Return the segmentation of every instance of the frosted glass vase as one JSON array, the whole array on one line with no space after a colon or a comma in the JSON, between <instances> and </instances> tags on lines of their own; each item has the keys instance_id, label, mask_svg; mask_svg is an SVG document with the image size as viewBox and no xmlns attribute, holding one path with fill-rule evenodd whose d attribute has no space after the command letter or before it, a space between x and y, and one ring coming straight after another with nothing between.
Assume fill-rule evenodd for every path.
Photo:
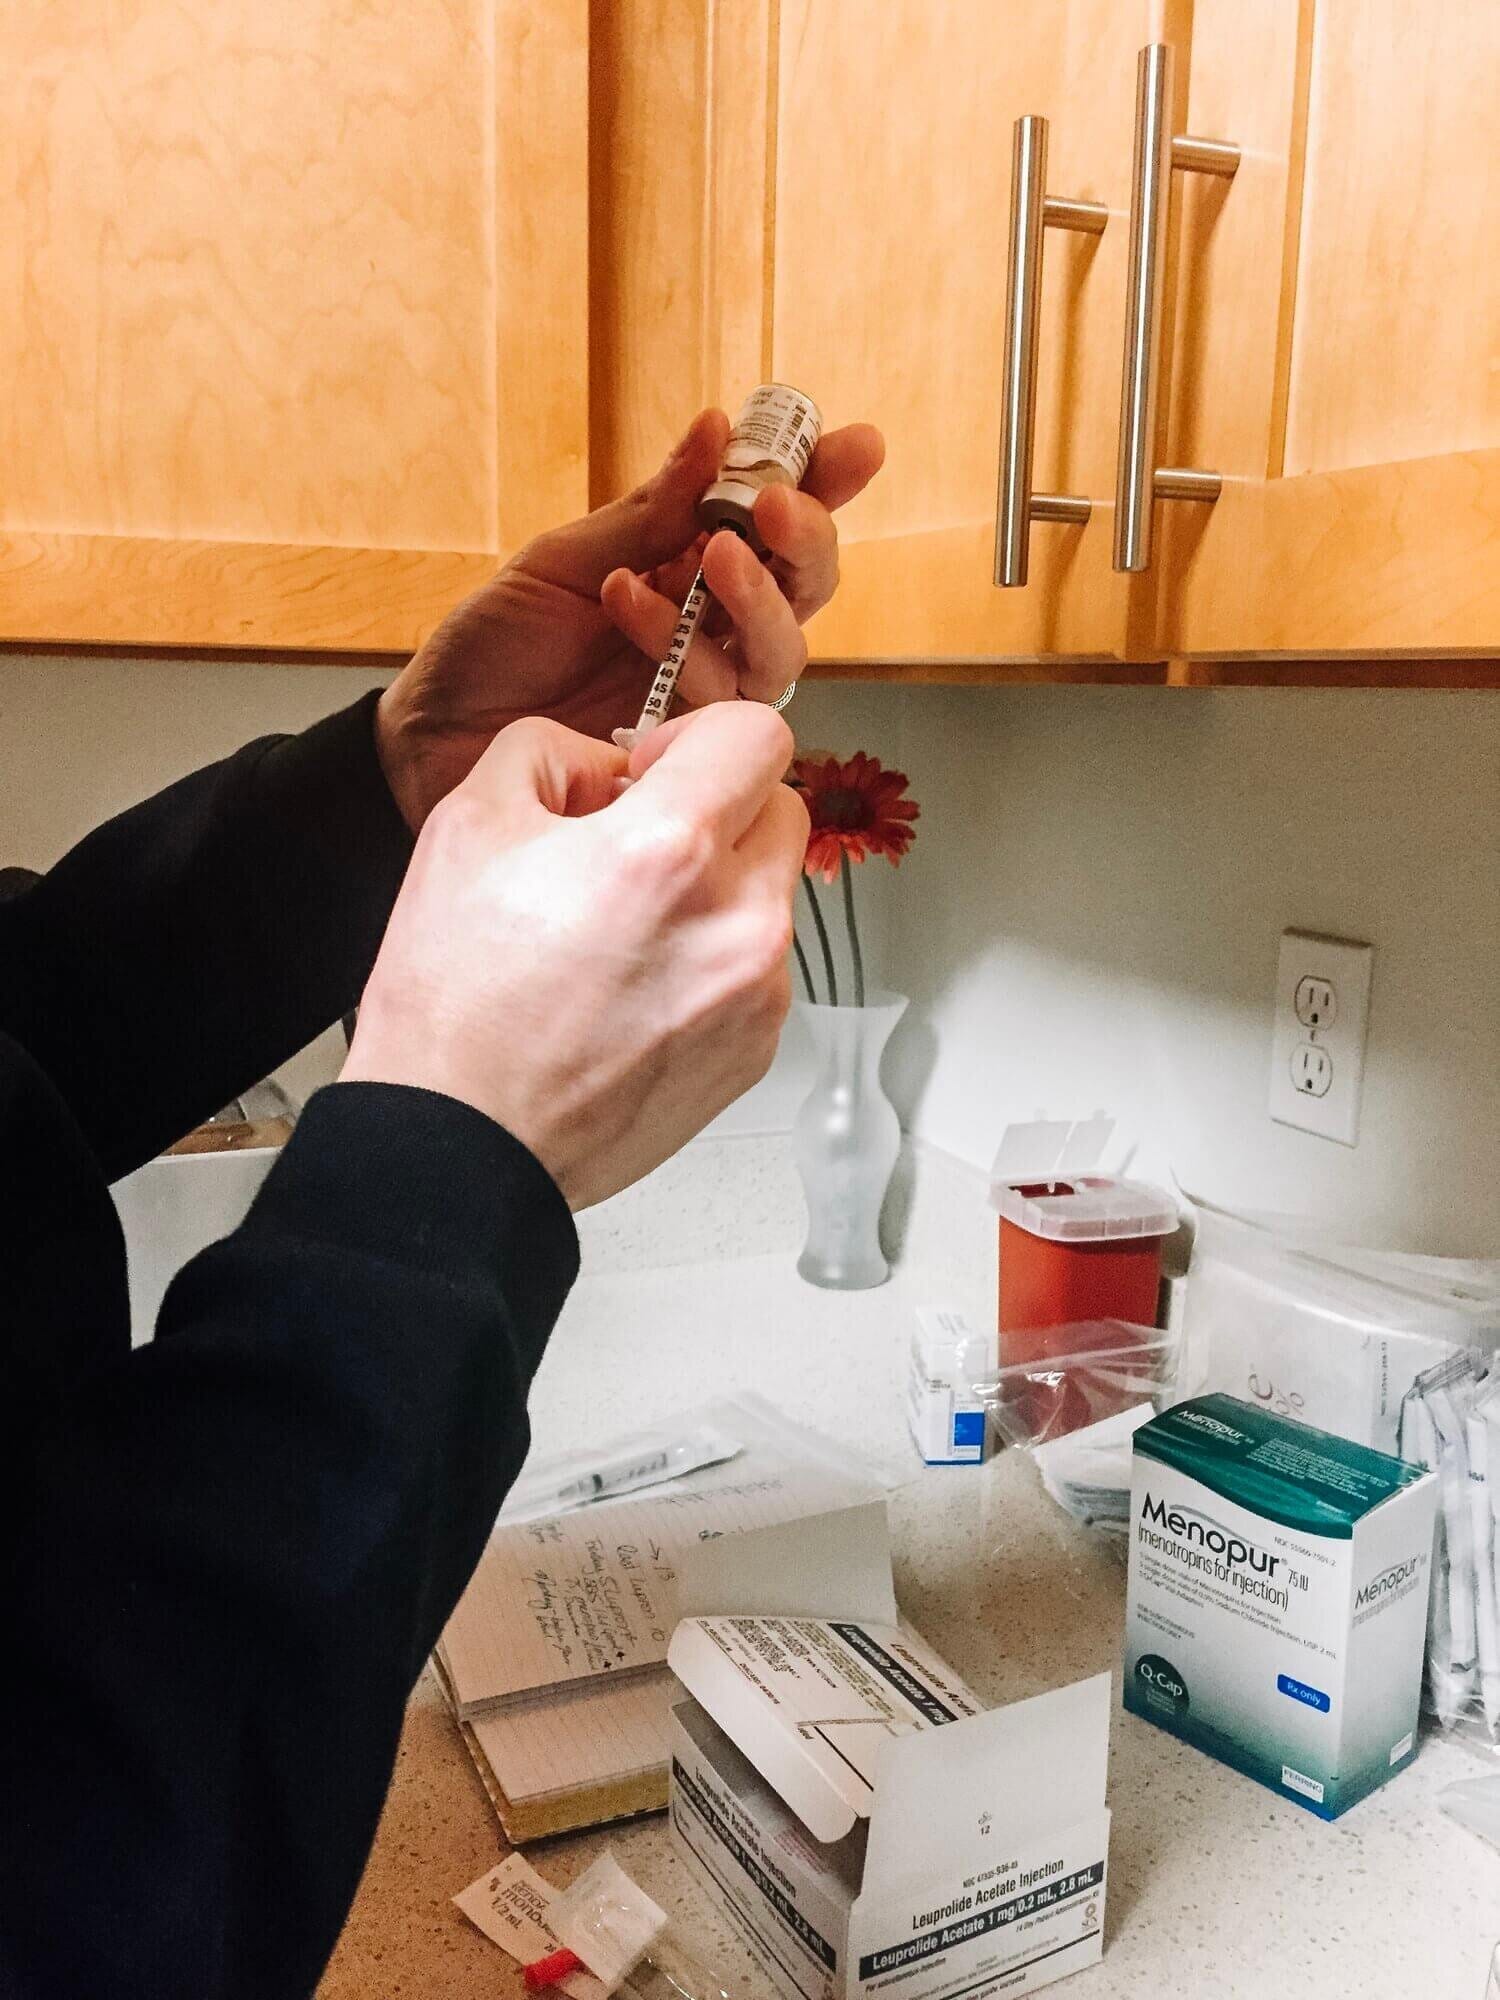
<instances>
[{"instance_id":1,"label":"frosted glass vase","mask_svg":"<svg viewBox=\"0 0 1500 2000\"><path fill-rule=\"evenodd\" d=\"M863 1289L883 1284L890 1272L879 1241L879 1215L900 1148L900 1122L880 1083L880 1065L885 1046L908 1004L906 997L878 991L864 1007L798 1003L797 1010L808 1026L817 1052L817 1079L794 1125L794 1152L808 1208L809 1234L797 1266L801 1277L829 1289Z\"/></svg>"}]
</instances>

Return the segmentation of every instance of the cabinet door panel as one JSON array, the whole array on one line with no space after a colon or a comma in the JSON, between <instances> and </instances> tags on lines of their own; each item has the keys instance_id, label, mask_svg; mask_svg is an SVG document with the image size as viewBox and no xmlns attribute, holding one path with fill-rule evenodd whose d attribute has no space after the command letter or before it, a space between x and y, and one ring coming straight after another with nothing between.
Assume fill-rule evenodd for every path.
<instances>
[{"instance_id":1,"label":"cabinet door panel","mask_svg":"<svg viewBox=\"0 0 1500 2000\"><path fill-rule=\"evenodd\" d=\"M1289 476L1500 446L1500 173L1493 127L1500 95L1500 6L1481 0L1338 0L1317 10L1313 26L1307 148L1284 470Z\"/></svg>"},{"instance_id":2,"label":"cabinet door panel","mask_svg":"<svg viewBox=\"0 0 1500 2000\"><path fill-rule=\"evenodd\" d=\"M1204 214L1198 189L1185 194L1184 259L1199 236L1198 289L1182 298L1200 347L1191 370L1177 357L1171 450L1226 473L1224 495L1212 510L1169 509L1160 600L1162 647L1183 657L1500 654L1500 276L1488 248L1500 227L1500 162L1484 141L1500 82L1500 13L1486 0L1289 0L1257 10L1252 29L1238 0L1197 0L1189 117L1245 144L1246 161L1215 216Z\"/></svg>"},{"instance_id":3,"label":"cabinet door panel","mask_svg":"<svg viewBox=\"0 0 1500 2000\"><path fill-rule=\"evenodd\" d=\"M498 553L585 496L587 8L577 0L233 0L189 7L152 0L90 11L90 33L78 34L75 9L26 0L8 15L0 142L7 213L0 234L0 273L12 308L0 317L3 574L0 637L222 643L408 645L441 606L412 613L410 560L391 619L343 616L339 550L434 552L433 578L452 578L455 557ZM256 599L251 544L300 574L302 605L262 606L248 635L209 603L149 611L153 560L162 580L223 569ZM112 563L138 581L127 631L106 596Z\"/></svg>"},{"instance_id":4,"label":"cabinet door panel","mask_svg":"<svg viewBox=\"0 0 1500 2000\"><path fill-rule=\"evenodd\" d=\"M772 0L605 0L593 10L591 59L592 141L591 489L595 503L610 500L651 475L696 409L714 403L734 408L765 372L768 74L772 53Z\"/></svg>"},{"instance_id":5,"label":"cabinet door panel","mask_svg":"<svg viewBox=\"0 0 1500 2000\"><path fill-rule=\"evenodd\" d=\"M1030 585L998 592L990 581L995 508L1013 120L1029 112L1050 118L1049 193L1105 201L1113 215L1102 239L1046 231L1033 484L1106 502L1113 493L1137 50L1160 26L1160 9L1105 0L1018 0L1002 9L955 0L782 0L778 56L772 341L775 372L816 394L830 423L868 416L885 430L890 454L883 476L844 514L845 590L814 631L819 654L1121 654L1127 650L1131 584L1109 570L1110 508L1098 507L1087 530L1039 524L1032 532Z\"/></svg>"},{"instance_id":6,"label":"cabinet door panel","mask_svg":"<svg viewBox=\"0 0 1500 2000\"><path fill-rule=\"evenodd\" d=\"M1215 471L1232 480L1260 479L1278 471L1286 359L1282 343L1289 336L1295 284L1295 216L1302 166L1304 108L1298 91L1301 24L1298 0L1261 0L1250 16L1240 0L1196 0L1185 119L1193 133L1229 140L1240 148L1240 164L1232 181L1199 174L1174 174L1178 210L1175 260L1171 280L1174 315L1160 462ZM1191 503L1159 502L1158 530L1192 541L1211 519L1211 511Z\"/></svg>"}]
</instances>

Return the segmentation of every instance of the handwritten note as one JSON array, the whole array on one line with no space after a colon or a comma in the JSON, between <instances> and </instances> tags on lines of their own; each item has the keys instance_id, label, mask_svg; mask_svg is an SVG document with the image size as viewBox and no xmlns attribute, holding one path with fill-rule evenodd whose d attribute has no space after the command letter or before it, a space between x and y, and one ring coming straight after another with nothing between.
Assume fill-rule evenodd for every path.
<instances>
[{"instance_id":1,"label":"handwritten note","mask_svg":"<svg viewBox=\"0 0 1500 2000\"><path fill-rule=\"evenodd\" d=\"M666 1632L667 1598L675 1573L657 1536L619 1538L596 1531L584 1536L580 1548L557 1520L528 1524L515 1532L525 1548L527 1604L548 1654L552 1680L604 1673L636 1663L641 1647L659 1645Z\"/></svg>"},{"instance_id":2,"label":"handwritten note","mask_svg":"<svg viewBox=\"0 0 1500 2000\"><path fill-rule=\"evenodd\" d=\"M697 1541L845 1507L870 1496L870 1483L834 1461L802 1454L795 1437L759 1439L744 1457L697 1473L682 1487L602 1507L498 1528L443 1637L443 1658L460 1712L466 1716L572 1685L632 1676L662 1663L676 1618L676 1568L684 1549Z\"/></svg>"}]
</instances>

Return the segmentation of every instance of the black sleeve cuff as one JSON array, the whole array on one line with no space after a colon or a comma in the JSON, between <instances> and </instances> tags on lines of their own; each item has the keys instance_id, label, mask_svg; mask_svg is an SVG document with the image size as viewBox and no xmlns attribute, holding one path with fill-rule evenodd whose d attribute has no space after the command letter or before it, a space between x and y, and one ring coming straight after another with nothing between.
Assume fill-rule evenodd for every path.
<instances>
[{"instance_id":1,"label":"black sleeve cuff","mask_svg":"<svg viewBox=\"0 0 1500 2000\"><path fill-rule=\"evenodd\" d=\"M376 750L375 714L380 692L376 690L296 735L267 741L254 777L264 805L272 811L286 859L304 870L315 855L343 891L342 908L327 912L334 927L347 930L354 951L369 964L413 852L414 838L393 797Z\"/></svg>"},{"instance_id":2,"label":"black sleeve cuff","mask_svg":"<svg viewBox=\"0 0 1500 2000\"><path fill-rule=\"evenodd\" d=\"M502 1293L527 1366L534 1370L579 1269L579 1244L573 1217L555 1182L528 1148L489 1117L457 1099L423 1089L387 1083L351 1082L329 1085L311 1096L292 1137L261 1188L244 1226L251 1234L262 1224L431 1274L455 1288L483 1284Z\"/></svg>"}]
</instances>

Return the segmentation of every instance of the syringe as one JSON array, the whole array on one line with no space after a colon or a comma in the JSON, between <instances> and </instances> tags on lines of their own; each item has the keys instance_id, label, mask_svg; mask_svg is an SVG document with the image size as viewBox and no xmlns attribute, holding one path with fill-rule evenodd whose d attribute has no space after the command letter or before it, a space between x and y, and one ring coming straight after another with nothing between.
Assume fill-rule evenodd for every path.
<instances>
[{"instance_id":1,"label":"syringe","mask_svg":"<svg viewBox=\"0 0 1500 2000\"><path fill-rule=\"evenodd\" d=\"M766 553L754 525L754 504L761 491L773 484L801 485L822 429L821 412L808 396L784 384L770 383L758 386L745 401L733 426L717 476L699 504L699 519L710 534L725 530L741 535L759 555ZM712 597L700 566L684 600L672 637L634 728L618 728L612 735L617 746L629 750L666 720L689 651ZM790 688L775 705L781 708L790 697Z\"/></svg>"},{"instance_id":2,"label":"syringe","mask_svg":"<svg viewBox=\"0 0 1500 2000\"><path fill-rule=\"evenodd\" d=\"M612 734L617 747L630 751L666 719L689 648L701 625L711 598L702 567L697 570L684 602L667 651L659 666L635 728L618 728Z\"/></svg>"}]
</instances>

